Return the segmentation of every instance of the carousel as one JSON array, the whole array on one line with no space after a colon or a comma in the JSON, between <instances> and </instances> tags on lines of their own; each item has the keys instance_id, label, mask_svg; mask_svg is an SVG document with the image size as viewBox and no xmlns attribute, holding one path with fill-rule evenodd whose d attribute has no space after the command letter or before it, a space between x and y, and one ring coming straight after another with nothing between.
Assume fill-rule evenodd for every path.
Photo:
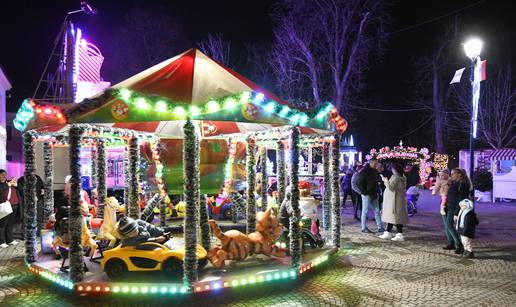
<instances>
[{"instance_id":1,"label":"carousel","mask_svg":"<svg viewBox=\"0 0 516 307\"><path fill-rule=\"evenodd\" d=\"M24 195L34 195L25 199L26 264L29 270L62 287L81 294L184 294L294 280L328 260L340 244L339 143L347 124L330 103L314 110L301 110L262 89L252 82L195 49L191 49L107 89L101 94L78 103L53 105L30 99L24 101L16 116L17 127L24 132L25 178ZM322 152L323 182L321 186L322 210L314 209L305 216L303 208L311 204L310 189L299 180L299 156L302 148L316 148ZM111 148L124 149L124 198L120 201L110 196L106 185L107 169L107 151ZM83 175L80 154L84 150L91 152L91 178L97 201L84 209ZM68 188L63 199L54 199L53 166L67 162L69 173ZM45 193L43 220L48 229L38 229L35 168L44 168ZM267 154L275 151L276 164L275 171L277 186L272 192L268 187L271 170ZM221 205L208 196L215 195L232 203L231 214L225 214ZM52 154L59 147L68 148L68 161L57 161ZM180 224L172 225L166 217L167 208L180 213ZM43 142L43 165L36 165L36 145ZM232 221L215 220L218 212ZM239 148L243 150L243 162L237 163Z\"/></svg>"}]
</instances>

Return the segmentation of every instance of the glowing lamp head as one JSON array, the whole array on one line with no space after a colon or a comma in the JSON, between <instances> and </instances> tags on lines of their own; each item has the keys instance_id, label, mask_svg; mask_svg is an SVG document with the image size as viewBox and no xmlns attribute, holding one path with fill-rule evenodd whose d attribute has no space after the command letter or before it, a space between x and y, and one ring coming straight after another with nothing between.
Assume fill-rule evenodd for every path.
<instances>
[{"instance_id":1,"label":"glowing lamp head","mask_svg":"<svg viewBox=\"0 0 516 307\"><path fill-rule=\"evenodd\" d=\"M483 44L483 43L480 39L476 38L470 38L464 44L464 48L467 58L468 56L471 60L479 56L480 55Z\"/></svg>"}]
</instances>

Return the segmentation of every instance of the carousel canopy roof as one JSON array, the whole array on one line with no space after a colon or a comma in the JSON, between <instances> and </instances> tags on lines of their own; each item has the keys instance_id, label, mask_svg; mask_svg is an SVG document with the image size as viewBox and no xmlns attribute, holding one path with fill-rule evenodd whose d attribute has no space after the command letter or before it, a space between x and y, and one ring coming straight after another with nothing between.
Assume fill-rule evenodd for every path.
<instances>
[{"instance_id":1,"label":"carousel canopy roof","mask_svg":"<svg viewBox=\"0 0 516 307\"><path fill-rule=\"evenodd\" d=\"M34 129L40 132L61 132L67 129L69 124L78 123L96 124L153 133L163 136L174 137L182 136L182 126L187 118L199 121L203 137L213 137L225 134L244 133L261 131L280 126L299 126L303 134L316 133L327 133L333 131L345 132L347 123L330 103L316 110L299 110L230 69L208 57L196 49L190 49L184 53L158 64L115 85L93 98L84 100L77 104L51 105L28 99L24 101L18 112L14 122L16 128L21 131Z\"/></svg>"}]
</instances>

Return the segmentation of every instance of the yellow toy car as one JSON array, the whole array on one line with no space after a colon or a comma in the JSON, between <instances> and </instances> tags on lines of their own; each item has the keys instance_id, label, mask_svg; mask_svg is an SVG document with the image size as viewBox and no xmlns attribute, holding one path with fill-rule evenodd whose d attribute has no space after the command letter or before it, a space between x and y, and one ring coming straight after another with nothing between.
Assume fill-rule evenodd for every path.
<instances>
[{"instance_id":1,"label":"yellow toy car","mask_svg":"<svg viewBox=\"0 0 516 307\"><path fill-rule=\"evenodd\" d=\"M129 272L160 271L164 272L169 276L182 276L183 268L183 262L185 254L184 246L176 249L171 249L164 245L156 242L147 242L134 246L118 246L103 253L104 257L101 263L102 268L106 273L110 279L115 280L119 279L124 276ZM208 260L206 251L201 245L197 245L196 253L198 261L198 267L201 268L207 264Z\"/></svg>"}]
</instances>

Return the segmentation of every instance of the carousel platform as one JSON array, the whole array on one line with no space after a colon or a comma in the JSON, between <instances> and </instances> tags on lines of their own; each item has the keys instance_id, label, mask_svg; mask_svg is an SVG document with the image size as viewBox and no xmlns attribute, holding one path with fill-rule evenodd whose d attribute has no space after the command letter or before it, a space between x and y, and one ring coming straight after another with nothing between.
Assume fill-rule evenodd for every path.
<instances>
[{"instance_id":1,"label":"carousel platform","mask_svg":"<svg viewBox=\"0 0 516 307\"><path fill-rule=\"evenodd\" d=\"M161 271L143 272L130 272L124 281L111 281L101 267L100 260L90 261L89 257L84 256L84 262L87 268L83 281L75 283L69 279L68 272L62 268L62 260L57 260L53 254L39 254L36 262L29 265L31 271L58 285L82 295L96 294L100 295L147 294L156 294L165 295L194 293L220 290L226 288L245 287L250 285L267 284L273 282L282 282L293 281L301 277L305 273L327 261L337 249L331 248L318 248L314 249L307 249L302 256L302 264L298 270L292 269L290 265L290 258L269 258L262 255L252 256L241 262L228 261L224 267L217 269L208 264L205 268L199 270L199 281L190 289L184 286L180 277L165 276Z\"/></svg>"}]
</instances>

